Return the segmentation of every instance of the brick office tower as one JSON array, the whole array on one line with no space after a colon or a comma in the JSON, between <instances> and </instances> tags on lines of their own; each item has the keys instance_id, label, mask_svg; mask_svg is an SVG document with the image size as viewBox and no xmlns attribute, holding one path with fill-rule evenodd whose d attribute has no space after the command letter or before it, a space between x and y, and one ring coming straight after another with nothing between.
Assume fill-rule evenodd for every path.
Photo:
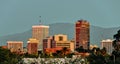
<instances>
[{"instance_id":1,"label":"brick office tower","mask_svg":"<svg viewBox=\"0 0 120 64\"><path fill-rule=\"evenodd\" d=\"M89 40L90 40L89 35L90 35L89 32L89 28L90 30L89 26L89 22L88 22L85 20L78 20L75 25L75 34L76 42L76 46L75 47L77 48L81 46L83 46L84 49L88 49L89 47L89 43L90 45Z\"/></svg>"},{"instance_id":2,"label":"brick office tower","mask_svg":"<svg viewBox=\"0 0 120 64\"><path fill-rule=\"evenodd\" d=\"M49 33L49 26L39 25L34 25L36 26L32 26L32 38L34 38L38 40L39 41L38 46L38 50L42 50L43 46L42 42L43 44L43 39L47 37L48 37Z\"/></svg>"},{"instance_id":3,"label":"brick office tower","mask_svg":"<svg viewBox=\"0 0 120 64\"><path fill-rule=\"evenodd\" d=\"M31 37L27 43L27 48L28 54L38 54L38 45L39 41L36 39L32 38Z\"/></svg>"}]
</instances>

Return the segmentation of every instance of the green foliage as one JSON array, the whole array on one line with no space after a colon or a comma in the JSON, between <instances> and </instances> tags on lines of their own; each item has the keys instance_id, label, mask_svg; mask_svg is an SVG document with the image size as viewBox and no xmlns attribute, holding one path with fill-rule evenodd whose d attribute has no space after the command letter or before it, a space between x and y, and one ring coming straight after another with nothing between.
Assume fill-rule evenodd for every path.
<instances>
[{"instance_id":1,"label":"green foliage","mask_svg":"<svg viewBox=\"0 0 120 64\"><path fill-rule=\"evenodd\" d=\"M37 58L38 56L38 54L31 54L25 53L24 56L26 58Z\"/></svg>"},{"instance_id":2,"label":"green foliage","mask_svg":"<svg viewBox=\"0 0 120 64\"><path fill-rule=\"evenodd\" d=\"M91 53L87 58L90 63L91 64L109 64L111 62L109 58L110 58L110 55L107 55L109 54L105 51L107 51L105 47L103 49L97 48L93 48L93 51L92 49Z\"/></svg>"},{"instance_id":3,"label":"green foliage","mask_svg":"<svg viewBox=\"0 0 120 64\"><path fill-rule=\"evenodd\" d=\"M43 53L39 56L42 58L62 58L66 57L71 58L74 53L70 53L69 49L65 47L63 47L62 50L57 50L56 53Z\"/></svg>"},{"instance_id":4,"label":"green foliage","mask_svg":"<svg viewBox=\"0 0 120 64\"><path fill-rule=\"evenodd\" d=\"M71 53L66 55L68 59L69 58L73 58L72 57L74 54L75 53Z\"/></svg>"},{"instance_id":5,"label":"green foliage","mask_svg":"<svg viewBox=\"0 0 120 64\"><path fill-rule=\"evenodd\" d=\"M83 46L81 46L75 49L77 52L88 52L88 50L84 49Z\"/></svg>"},{"instance_id":6,"label":"green foliage","mask_svg":"<svg viewBox=\"0 0 120 64\"><path fill-rule=\"evenodd\" d=\"M118 30L117 34L116 34L112 37L116 40L113 41L113 45L114 49L112 53L111 60L115 60L115 62L120 63L119 59L120 61L120 30Z\"/></svg>"},{"instance_id":7,"label":"green foliage","mask_svg":"<svg viewBox=\"0 0 120 64\"><path fill-rule=\"evenodd\" d=\"M10 50L6 49L4 49L0 47L0 64L17 64L22 58L23 57L19 55L14 53L11 53Z\"/></svg>"},{"instance_id":8,"label":"green foliage","mask_svg":"<svg viewBox=\"0 0 120 64\"><path fill-rule=\"evenodd\" d=\"M116 40L113 41L113 46L115 50L120 51L120 30L118 30L117 34L116 34L112 37Z\"/></svg>"}]
</instances>

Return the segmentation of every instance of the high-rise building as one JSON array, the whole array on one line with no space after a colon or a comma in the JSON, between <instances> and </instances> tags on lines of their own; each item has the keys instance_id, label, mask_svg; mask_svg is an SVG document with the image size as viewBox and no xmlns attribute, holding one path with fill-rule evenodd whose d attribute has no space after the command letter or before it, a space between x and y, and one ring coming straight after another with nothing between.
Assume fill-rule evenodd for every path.
<instances>
[{"instance_id":1,"label":"high-rise building","mask_svg":"<svg viewBox=\"0 0 120 64\"><path fill-rule=\"evenodd\" d=\"M21 41L7 41L7 48L10 49L11 52L18 52L23 51L23 42Z\"/></svg>"},{"instance_id":2,"label":"high-rise building","mask_svg":"<svg viewBox=\"0 0 120 64\"><path fill-rule=\"evenodd\" d=\"M78 48L78 47L83 46L84 49L88 49L90 44L89 41L90 43L90 37L89 39L90 34L89 33L90 27L89 26L89 22L88 22L85 20L78 20L75 25L75 43L76 41L75 47Z\"/></svg>"},{"instance_id":3,"label":"high-rise building","mask_svg":"<svg viewBox=\"0 0 120 64\"><path fill-rule=\"evenodd\" d=\"M28 54L37 54L38 52L38 45L39 41L37 39L31 38L30 38L28 42L26 43L28 43L27 46L27 50Z\"/></svg>"},{"instance_id":4,"label":"high-rise building","mask_svg":"<svg viewBox=\"0 0 120 64\"><path fill-rule=\"evenodd\" d=\"M109 39L105 40L102 40L101 42L101 46L102 48L105 47L107 51L107 53L111 54L113 50L112 44L113 40Z\"/></svg>"},{"instance_id":5,"label":"high-rise building","mask_svg":"<svg viewBox=\"0 0 120 64\"><path fill-rule=\"evenodd\" d=\"M32 26L32 38L34 38L38 40L39 40L38 49L41 50L42 50L43 46L42 42L43 44L43 39L47 37L49 34L49 26L39 25L35 25L37 26Z\"/></svg>"}]
</instances>

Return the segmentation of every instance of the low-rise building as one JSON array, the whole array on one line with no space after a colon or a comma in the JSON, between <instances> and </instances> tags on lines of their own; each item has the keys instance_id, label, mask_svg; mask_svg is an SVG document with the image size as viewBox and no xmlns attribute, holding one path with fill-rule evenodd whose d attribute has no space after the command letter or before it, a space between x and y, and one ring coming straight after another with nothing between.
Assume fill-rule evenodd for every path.
<instances>
[{"instance_id":1,"label":"low-rise building","mask_svg":"<svg viewBox=\"0 0 120 64\"><path fill-rule=\"evenodd\" d=\"M64 48L64 47L68 48L72 51L74 51L74 41L68 41L67 36L68 35L59 34L57 35L51 36L43 40L43 49L45 53L45 49L48 48L54 48L52 49L59 48Z\"/></svg>"},{"instance_id":2,"label":"low-rise building","mask_svg":"<svg viewBox=\"0 0 120 64\"><path fill-rule=\"evenodd\" d=\"M7 48L10 49L11 52L18 52L23 51L23 41L7 41Z\"/></svg>"}]
</instances>

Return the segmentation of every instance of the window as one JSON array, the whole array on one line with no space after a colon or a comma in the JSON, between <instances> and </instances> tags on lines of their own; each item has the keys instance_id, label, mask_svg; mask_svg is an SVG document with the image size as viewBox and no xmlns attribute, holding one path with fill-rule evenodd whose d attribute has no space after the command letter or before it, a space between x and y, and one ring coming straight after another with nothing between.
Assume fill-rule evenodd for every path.
<instances>
[{"instance_id":1,"label":"window","mask_svg":"<svg viewBox=\"0 0 120 64\"><path fill-rule=\"evenodd\" d=\"M63 41L63 37L61 36L59 36L59 41Z\"/></svg>"}]
</instances>

